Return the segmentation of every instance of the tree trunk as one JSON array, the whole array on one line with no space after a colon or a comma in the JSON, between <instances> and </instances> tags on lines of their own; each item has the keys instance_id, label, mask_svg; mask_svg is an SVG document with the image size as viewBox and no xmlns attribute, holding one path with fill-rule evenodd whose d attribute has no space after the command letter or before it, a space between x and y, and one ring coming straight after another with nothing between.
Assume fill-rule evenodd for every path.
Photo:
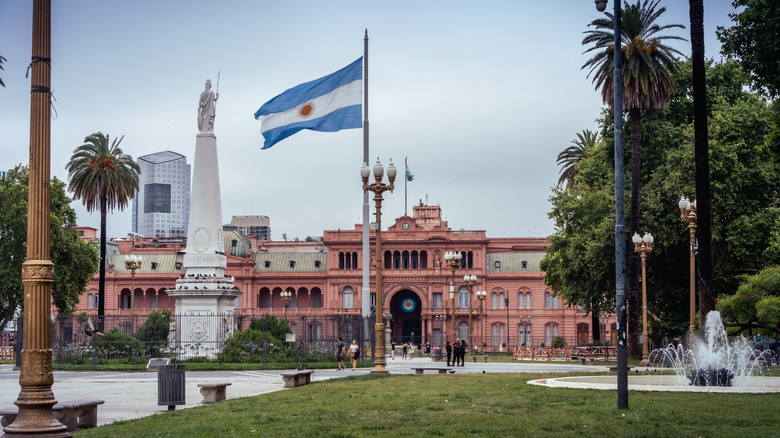
<instances>
[{"instance_id":1,"label":"tree trunk","mask_svg":"<svg viewBox=\"0 0 780 438\"><path fill-rule=\"evenodd\" d=\"M598 313L594 311L591 313L592 325L592 332L593 340L594 344L604 344L603 340L601 339L601 335L599 317Z\"/></svg>"},{"instance_id":2,"label":"tree trunk","mask_svg":"<svg viewBox=\"0 0 780 438\"><path fill-rule=\"evenodd\" d=\"M629 113L631 128L631 193L629 238L640 231L640 194L641 172L641 141L640 137L641 111L637 108L631 108ZM629 253L628 280L628 316L628 346L629 356L636 359L641 359L642 353L639 340L639 310L640 306L639 299L639 279L640 259L638 253L630 249ZM632 246L629 240L628 246Z\"/></svg>"},{"instance_id":3,"label":"tree trunk","mask_svg":"<svg viewBox=\"0 0 780 438\"><path fill-rule=\"evenodd\" d=\"M101 233L100 242L100 260L99 275L98 306L98 330L103 332L103 319L105 308L105 282L107 234L106 230L107 214L107 209L105 199L101 197L100 202L101 225L100 226Z\"/></svg>"},{"instance_id":4,"label":"tree trunk","mask_svg":"<svg viewBox=\"0 0 780 438\"><path fill-rule=\"evenodd\" d=\"M714 261L712 239L712 219L708 141L707 101L706 88L703 15L703 0L690 0L691 37L692 51L692 78L694 105L694 125L695 135L694 152L697 212L699 291L699 329L702 334L707 314L715 309L716 299L716 293L713 280L714 274L713 265Z\"/></svg>"}]
</instances>

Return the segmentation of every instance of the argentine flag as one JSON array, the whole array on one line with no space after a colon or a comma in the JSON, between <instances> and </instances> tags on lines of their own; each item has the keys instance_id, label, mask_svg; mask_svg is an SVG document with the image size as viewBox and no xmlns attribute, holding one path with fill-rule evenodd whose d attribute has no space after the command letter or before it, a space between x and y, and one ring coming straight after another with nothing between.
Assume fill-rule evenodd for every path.
<instances>
[{"instance_id":1,"label":"argentine flag","mask_svg":"<svg viewBox=\"0 0 780 438\"><path fill-rule=\"evenodd\" d=\"M346 67L322 78L301 84L289 89L265 103L255 114L255 118L262 121L261 132L265 140L262 150L266 149L301 130L308 129L316 131L331 132L362 127L362 57Z\"/></svg>"}]
</instances>

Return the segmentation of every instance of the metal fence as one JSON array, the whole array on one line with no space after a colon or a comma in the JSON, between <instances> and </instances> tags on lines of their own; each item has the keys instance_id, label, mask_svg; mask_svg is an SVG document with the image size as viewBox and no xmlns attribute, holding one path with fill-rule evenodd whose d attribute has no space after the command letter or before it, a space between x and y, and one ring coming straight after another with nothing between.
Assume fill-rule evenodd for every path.
<instances>
[{"instance_id":1,"label":"metal fence","mask_svg":"<svg viewBox=\"0 0 780 438\"><path fill-rule=\"evenodd\" d=\"M138 369L144 369L152 358L166 358L172 363L210 362L223 366L240 367L242 363L261 368L273 368L306 366L306 362L331 363L335 366L335 350L338 337L342 337L346 345L355 339L361 347L361 367L371 361L374 344L372 318L350 317L305 317L277 318L273 316L246 316L229 314L187 315L172 315L168 313L154 312L150 315L91 317L85 314L74 316L57 316L52 322L52 338L53 364L55 368L78 368L95 369L99 366ZM22 342L21 333L17 333L15 341Z\"/></svg>"}]
</instances>

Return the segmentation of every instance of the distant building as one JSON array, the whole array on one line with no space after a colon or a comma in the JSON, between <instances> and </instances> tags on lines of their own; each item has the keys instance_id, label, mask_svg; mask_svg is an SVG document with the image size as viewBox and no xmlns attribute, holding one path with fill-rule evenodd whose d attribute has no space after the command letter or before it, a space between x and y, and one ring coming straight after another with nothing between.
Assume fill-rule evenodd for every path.
<instances>
[{"instance_id":1,"label":"distant building","mask_svg":"<svg viewBox=\"0 0 780 438\"><path fill-rule=\"evenodd\" d=\"M160 238L186 238L189 215L191 178L191 165L187 164L186 156L170 151L165 151L139 157L138 161L141 171L139 178L139 189L132 206L132 231L145 237Z\"/></svg>"},{"instance_id":2,"label":"distant building","mask_svg":"<svg viewBox=\"0 0 780 438\"><path fill-rule=\"evenodd\" d=\"M595 341L591 338L592 317L575 306L571 307L544 284L544 274L538 266L549 243L545 238L488 238L484 230L453 230L442 217L440 207L421 204L413 207L413 216L404 215L388 221L382 233L382 256L376 260L374 232L370 237L370 303L375 304L375 266L382 266L384 303L382 309L391 338L397 342L442 344L453 337L470 340L469 345L484 344L489 351L504 351L509 347L550 345L557 336L564 337L568 346L585 345ZM236 287L245 293L235 301L235 314L243 318L245 327L252 318L270 315L286 319L299 338L319 341L332 340L333 335L321 321L337 319L345 321L361 316L363 255L361 223L353 229L325 230L322 240L300 241L263 241L244 236L232 226L226 226L223 235L227 257L226 274L234 277ZM131 238L116 241L121 252L111 258L106 276L105 311L106 316L126 316L130 314L130 293L135 294L135 315L143 315L160 308L175 309L175 303L167 292L185 272L182 263L185 244L177 239ZM99 293L97 273L81 297L76 312L96 312L94 297ZM617 339L615 316L599 318L602 334L614 345ZM143 255L144 263L133 280L122 259L130 253ZM445 252L461 253L462 259L454 274L444 261ZM476 276L477 282L472 291L464 284L463 274ZM287 311L281 297L282 291L292 292ZM478 299L475 291L485 291L484 302ZM306 320L311 327L298 324Z\"/></svg>"},{"instance_id":3,"label":"distant building","mask_svg":"<svg viewBox=\"0 0 780 438\"><path fill-rule=\"evenodd\" d=\"M271 235L270 220L268 216L260 215L245 215L241 216L233 216L230 225L234 226L240 232L248 236L263 240L271 240Z\"/></svg>"}]
</instances>

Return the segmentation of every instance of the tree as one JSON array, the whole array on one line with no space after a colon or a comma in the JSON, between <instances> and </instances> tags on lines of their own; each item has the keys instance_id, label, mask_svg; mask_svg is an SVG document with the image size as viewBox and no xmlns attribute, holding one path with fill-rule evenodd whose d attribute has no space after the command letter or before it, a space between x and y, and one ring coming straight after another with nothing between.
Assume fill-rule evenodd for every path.
<instances>
[{"instance_id":1,"label":"tree","mask_svg":"<svg viewBox=\"0 0 780 438\"><path fill-rule=\"evenodd\" d=\"M713 276L712 218L708 132L708 125L705 60L703 14L703 0L690 0L691 38L692 53L691 57L694 116L694 151L697 215L699 290L699 317L701 326L706 326L706 315L715 308L716 294Z\"/></svg>"},{"instance_id":2,"label":"tree","mask_svg":"<svg viewBox=\"0 0 780 438\"><path fill-rule=\"evenodd\" d=\"M764 269L754 275L743 277L742 282L734 295L723 295L718 298L717 308L721 312L724 323L727 328L731 327L736 330L729 330L730 334L735 335L746 331L748 335L753 335L755 330L768 332L776 336L780 335L780 266L773 266Z\"/></svg>"},{"instance_id":3,"label":"tree","mask_svg":"<svg viewBox=\"0 0 780 438\"><path fill-rule=\"evenodd\" d=\"M718 39L722 42L721 53L729 58L738 60L743 70L749 74L755 88L771 98L780 97L780 41L778 37L780 33L780 3L774 0L733 0L734 9L744 7L742 12L728 14L735 25L729 28L719 26L716 32Z\"/></svg>"},{"instance_id":4,"label":"tree","mask_svg":"<svg viewBox=\"0 0 780 438\"><path fill-rule=\"evenodd\" d=\"M577 134L577 139L570 141L574 145L568 147L558 154L556 162L561 167L558 185L566 183L566 187L571 187L576 184L575 178L577 174L577 164L587 156L589 150L594 148L598 140L598 134L588 130L584 130Z\"/></svg>"},{"instance_id":5,"label":"tree","mask_svg":"<svg viewBox=\"0 0 780 438\"><path fill-rule=\"evenodd\" d=\"M540 263L540 268L545 274L544 283L564 299L567 306L580 306L591 318L592 335L595 342L601 340L599 317L614 312L614 301L608 292L614 289L614 237L614 221L612 173L604 163L609 161L610 149L606 142L598 142L586 157L581 160L578 166L580 170L575 177L577 183L565 190L555 186L551 200L553 207L548 216L555 222L555 233L549 237L550 244L547 248L545 256Z\"/></svg>"},{"instance_id":6,"label":"tree","mask_svg":"<svg viewBox=\"0 0 780 438\"><path fill-rule=\"evenodd\" d=\"M106 247L106 221L108 210L124 209L138 190L140 168L129 155L125 155L119 147L123 137L114 140L109 148L109 136L98 132L85 137L85 144L76 148L66 167L69 177L68 189L73 193L74 199L81 199L87 210L91 212L99 208L101 217L99 288L99 297L98 314L101 318L104 314ZM97 323L102 325L102 317Z\"/></svg>"},{"instance_id":7,"label":"tree","mask_svg":"<svg viewBox=\"0 0 780 438\"><path fill-rule=\"evenodd\" d=\"M626 5L621 12L621 25L623 89L623 111L629 112L631 141L631 196L629 228L629 235L640 232L640 187L641 181L640 136L642 111L660 110L665 106L674 90L674 80L678 73L676 55L683 55L679 51L665 44L666 40L685 40L681 37L661 34L665 30L685 27L679 24L660 25L655 22L667 9L657 7L660 0L637 0L636 5ZM593 82L597 89L601 88L603 102L611 106L614 94L614 15L606 13L606 18L597 19L590 24L594 29L586 31L582 45L593 45L583 53L596 52L581 68L590 68L588 76L593 75ZM638 321L638 302L639 256L631 250L629 258L628 331L629 352L634 357L640 357Z\"/></svg>"},{"instance_id":8,"label":"tree","mask_svg":"<svg viewBox=\"0 0 780 438\"><path fill-rule=\"evenodd\" d=\"M84 290L98 267L98 256L95 248L81 240L74 228L76 224L76 215L69 202L64 183L56 178L51 179L51 259L54 264L54 273L52 299L60 314L71 314L78 302L78 297ZM0 254L4 254L0 259L0 332L23 306L23 286L21 276L22 265L26 257L28 177L27 167L17 166L4 178L0 178Z\"/></svg>"}]
</instances>

